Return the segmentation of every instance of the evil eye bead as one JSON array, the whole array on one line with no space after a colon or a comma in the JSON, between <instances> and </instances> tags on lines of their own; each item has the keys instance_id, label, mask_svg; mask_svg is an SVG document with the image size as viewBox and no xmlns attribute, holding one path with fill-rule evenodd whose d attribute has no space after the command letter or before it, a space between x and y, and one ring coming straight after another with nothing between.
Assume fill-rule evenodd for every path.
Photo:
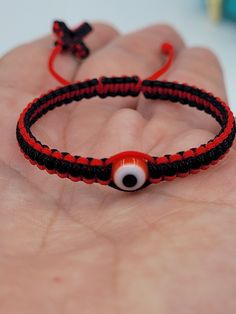
<instances>
[{"instance_id":1,"label":"evil eye bead","mask_svg":"<svg viewBox=\"0 0 236 314\"><path fill-rule=\"evenodd\" d=\"M148 170L146 162L144 160L136 158L125 158L114 163L113 166L112 175L113 181L116 186L122 190L127 191L134 191L142 187L145 183L147 179L148 175Z\"/></svg>"}]
</instances>

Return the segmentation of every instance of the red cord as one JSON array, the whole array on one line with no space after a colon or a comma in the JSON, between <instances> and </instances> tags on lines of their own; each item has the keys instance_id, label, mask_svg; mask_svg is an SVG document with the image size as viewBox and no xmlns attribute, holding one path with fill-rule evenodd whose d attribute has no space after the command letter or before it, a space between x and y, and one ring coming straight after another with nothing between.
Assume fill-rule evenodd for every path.
<instances>
[{"instance_id":1,"label":"red cord","mask_svg":"<svg viewBox=\"0 0 236 314\"><path fill-rule=\"evenodd\" d=\"M162 68L155 72L152 76L147 79L150 80L156 80L167 71L170 67L173 61L174 55L174 48L172 44L165 42L167 43L163 43L161 47L161 52L167 56L167 58L166 62L163 66Z\"/></svg>"},{"instance_id":2,"label":"red cord","mask_svg":"<svg viewBox=\"0 0 236 314\"><path fill-rule=\"evenodd\" d=\"M63 48L59 45L57 45L52 51L50 56L49 59L48 64L48 68L53 77L59 82L63 85L67 85L71 83L65 79L56 72L54 68L54 63L57 56L57 55L61 53L62 49Z\"/></svg>"},{"instance_id":3,"label":"red cord","mask_svg":"<svg viewBox=\"0 0 236 314\"><path fill-rule=\"evenodd\" d=\"M169 43L163 43L161 49L162 53L166 55L167 56L167 60L163 67L157 71L150 77L147 79L152 80L156 80L167 71L170 67L173 61L174 55L174 47ZM54 63L57 56L57 55L61 53L62 49L61 45L57 45L52 51L50 56L49 58L48 67L50 72L55 79L63 85L67 85L71 83L72 82L68 81L61 76L55 71L54 67Z\"/></svg>"}]
</instances>

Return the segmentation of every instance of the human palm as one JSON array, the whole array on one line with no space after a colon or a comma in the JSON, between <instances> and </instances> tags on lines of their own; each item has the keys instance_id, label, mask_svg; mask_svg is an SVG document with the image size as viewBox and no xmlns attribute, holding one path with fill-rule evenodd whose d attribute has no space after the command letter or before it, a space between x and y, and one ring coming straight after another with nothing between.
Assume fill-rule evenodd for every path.
<instances>
[{"instance_id":1,"label":"human palm","mask_svg":"<svg viewBox=\"0 0 236 314\"><path fill-rule=\"evenodd\" d=\"M56 82L49 75L47 69L47 59L51 49L52 38L48 37L14 49L0 60L1 138L0 157L0 220L0 313L16 314L41 313L89 314L112 313L159 314L174 313L235 313L236 309L236 250L235 211L236 165L234 148L220 164L198 174L151 186L136 193L125 193L95 184L74 183L39 170L26 162L19 150L15 136L16 123L22 108L36 96L56 86ZM172 153L202 144L215 135L220 128L213 119L202 112L176 104L140 98L117 98L85 100L46 114L33 128L35 135L44 143L70 153L87 156L105 157L126 150L137 150L156 155ZM177 52L174 64L164 78L199 86L225 99L225 92L221 69L213 54L202 48L186 48L182 40L174 30L164 25L154 26L123 36L108 25L94 24L94 32L85 40L92 51L90 58L79 65L69 56L60 56L56 66L64 76L74 81L106 75L138 74L142 78L146 78L161 66L163 60L158 49L163 42L170 40Z\"/></svg>"}]
</instances>

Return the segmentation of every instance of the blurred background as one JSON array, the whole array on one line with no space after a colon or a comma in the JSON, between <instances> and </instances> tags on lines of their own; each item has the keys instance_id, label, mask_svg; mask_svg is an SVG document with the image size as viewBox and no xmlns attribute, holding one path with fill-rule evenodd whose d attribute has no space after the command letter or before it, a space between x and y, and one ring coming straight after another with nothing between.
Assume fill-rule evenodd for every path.
<instances>
[{"instance_id":1,"label":"blurred background","mask_svg":"<svg viewBox=\"0 0 236 314\"><path fill-rule=\"evenodd\" d=\"M93 0L88 1L74 0L41 0L37 1L33 0L22 0L18 1L14 0L0 0L1 7L0 32L0 55L2 55L10 49L23 42L26 42L50 32L52 19L63 19L70 25L75 25L85 20L102 20L114 24L120 31L125 32L131 31L151 23L168 23L175 27L182 35L189 45L206 46L214 50L220 59L224 70L229 101L236 114L236 67L235 63L236 55L236 15L234 23L234 8L236 11L236 0L147 0L143 1L133 0L101 0L97 1ZM224 15L217 24L212 21L204 3L207 2L211 7L211 16L217 20L219 9L219 4L224 3L223 11Z\"/></svg>"}]
</instances>

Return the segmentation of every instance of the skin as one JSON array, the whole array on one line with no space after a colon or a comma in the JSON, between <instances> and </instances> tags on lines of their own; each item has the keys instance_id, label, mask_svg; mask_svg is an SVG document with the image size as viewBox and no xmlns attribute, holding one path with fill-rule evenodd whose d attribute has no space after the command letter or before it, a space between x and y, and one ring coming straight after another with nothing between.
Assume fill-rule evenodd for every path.
<instances>
[{"instance_id":1,"label":"skin","mask_svg":"<svg viewBox=\"0 0 236 314\"><path fill-rule=\"evenodd\" d=\"M234 147L224 160L206 171L170 182L154 185L136 193L123 193L107 187L72 182L47 173L29 164L20 153L15 136L16 121L22 109L34 98L59 84L48 73L47 62L52 46L52 37L48 36L12 50L0 60L0 95L1 103L0 126L1 135L0 164L0 313L88 314L123 313L147 314L198 313L230 314L236 312L236 225L236 155ZM164 102L146 100L142 96L138 98L117 98L85 100L49 113L33 127L33 132L42 142L58 149L80 155L102 157L126 150L139 150L154 155L172 153L202 144L219 132L219 126L210 116L188 107ZM222 71L215 55L205 48L187 48L175 30L165 25L154 25L127 35L121 35L110 25L94 23L94 32L85 39L92 52L90 57L80 65L69 55L58 56L56 67L62 76L73 81L105 75L137 74L144 79L148 77L162 65L163 58L159 50L160 44L168 40L176 48L176 56L171 69L161 79L176 80L204 88L226 100Z\"/></svg>"}]
</instances>

